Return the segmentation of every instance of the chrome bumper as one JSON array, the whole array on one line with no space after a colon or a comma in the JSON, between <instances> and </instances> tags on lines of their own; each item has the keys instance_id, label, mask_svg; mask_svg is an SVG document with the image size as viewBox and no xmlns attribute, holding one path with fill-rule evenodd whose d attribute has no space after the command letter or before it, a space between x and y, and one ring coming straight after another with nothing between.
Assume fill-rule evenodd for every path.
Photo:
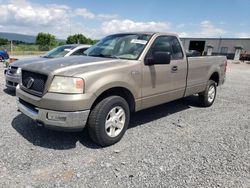
<instances>
[{"instance_id":1,"label":"chrome bumper","mask_svg":"<svg viewBox=\"0 0 250 188\"><path fill-rule=\"evenodd\" d=\"M24 114L34 120L38 122L38 124L43 125L46 127L53 129L74 130L79 129L83 129L85 126L87 122L88 117L90 110L71 112L65 112L55 111L37 108L38 107L32 107L28 105L21 103L19 98L17 98L17 105L19 110ZM59 117L61 118L54 119L53 118L54 117ZM52 120L48 118L51 118L52 116Z\"/></svg>"}]
</instances>

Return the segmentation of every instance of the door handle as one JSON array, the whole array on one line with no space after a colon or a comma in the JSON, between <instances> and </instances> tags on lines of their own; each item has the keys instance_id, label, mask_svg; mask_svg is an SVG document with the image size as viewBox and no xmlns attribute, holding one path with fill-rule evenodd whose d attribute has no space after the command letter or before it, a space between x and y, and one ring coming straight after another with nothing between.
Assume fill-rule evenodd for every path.
<instances>
[{"instance_id":1,"label":"door handle","mask_svg":"<svg viewBox=\"0 0 250 188\"><path fill-rule=\"evenodd\" d=\"M178 70L178 66L172 66L171 70L172 68L172 72L176 72Z\"/></svg>"}]
</instances>

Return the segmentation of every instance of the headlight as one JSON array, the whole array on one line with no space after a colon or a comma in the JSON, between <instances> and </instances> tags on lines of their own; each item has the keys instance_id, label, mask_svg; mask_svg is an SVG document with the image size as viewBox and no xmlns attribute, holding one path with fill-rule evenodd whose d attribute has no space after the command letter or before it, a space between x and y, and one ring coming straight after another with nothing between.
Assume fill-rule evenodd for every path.
<instances>
[{"instance_id":1,"label":"headlight","mask_svg":"<svg viewBox=\"0 0 250 188\"><path fill-rule=\"evenodd\" d=\"M16 74L20 75L21 73L21 68L18 68L16 72Z\"/></svg>"},{"instance_id":2,"label":"headlight","mask_svg":"<svg viewBox=\"0 0 250 188\"><path fill-rule=\"evenodd\" d=\"M53 80L49 89L49 92L62 93L75 94L79 94L84 92L84 80L81 78L69 77L59 76L55 76L53 79Z\"/></svg>"}]
</instances>

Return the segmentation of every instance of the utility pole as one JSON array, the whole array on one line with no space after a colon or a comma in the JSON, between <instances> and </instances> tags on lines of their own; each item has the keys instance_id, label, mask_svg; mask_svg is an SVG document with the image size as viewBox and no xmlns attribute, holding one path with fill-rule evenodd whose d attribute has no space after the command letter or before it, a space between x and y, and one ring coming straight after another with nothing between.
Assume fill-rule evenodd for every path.
<instances>
[{"instance_id":1,"label":"utility pole","mask_svg":"<svg viewBox=\"0 0 250 188\"><path fill-rule=\"evenodd\" d=\"M10 44L10 51L12 55L13 49L13 43L11 39Z\"/></svg>"}]
</instances>

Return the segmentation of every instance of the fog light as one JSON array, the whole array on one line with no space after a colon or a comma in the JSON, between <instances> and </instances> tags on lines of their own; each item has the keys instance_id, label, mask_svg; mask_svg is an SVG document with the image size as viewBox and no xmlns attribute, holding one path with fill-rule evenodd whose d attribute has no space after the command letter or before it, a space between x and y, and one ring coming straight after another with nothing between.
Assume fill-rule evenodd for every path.
<instances>
[{"instance_id":1,"label":"fog light","mask_svg":"<svg viewBox=\"0 0 250 188\"><path fill-rule=\"evenodd\" d=\"M66 121L66 116L62 114L53 113L49 112L48 114L47 112L47 118L48 120L59 121Z\"/></svg>"}]
</instances>

